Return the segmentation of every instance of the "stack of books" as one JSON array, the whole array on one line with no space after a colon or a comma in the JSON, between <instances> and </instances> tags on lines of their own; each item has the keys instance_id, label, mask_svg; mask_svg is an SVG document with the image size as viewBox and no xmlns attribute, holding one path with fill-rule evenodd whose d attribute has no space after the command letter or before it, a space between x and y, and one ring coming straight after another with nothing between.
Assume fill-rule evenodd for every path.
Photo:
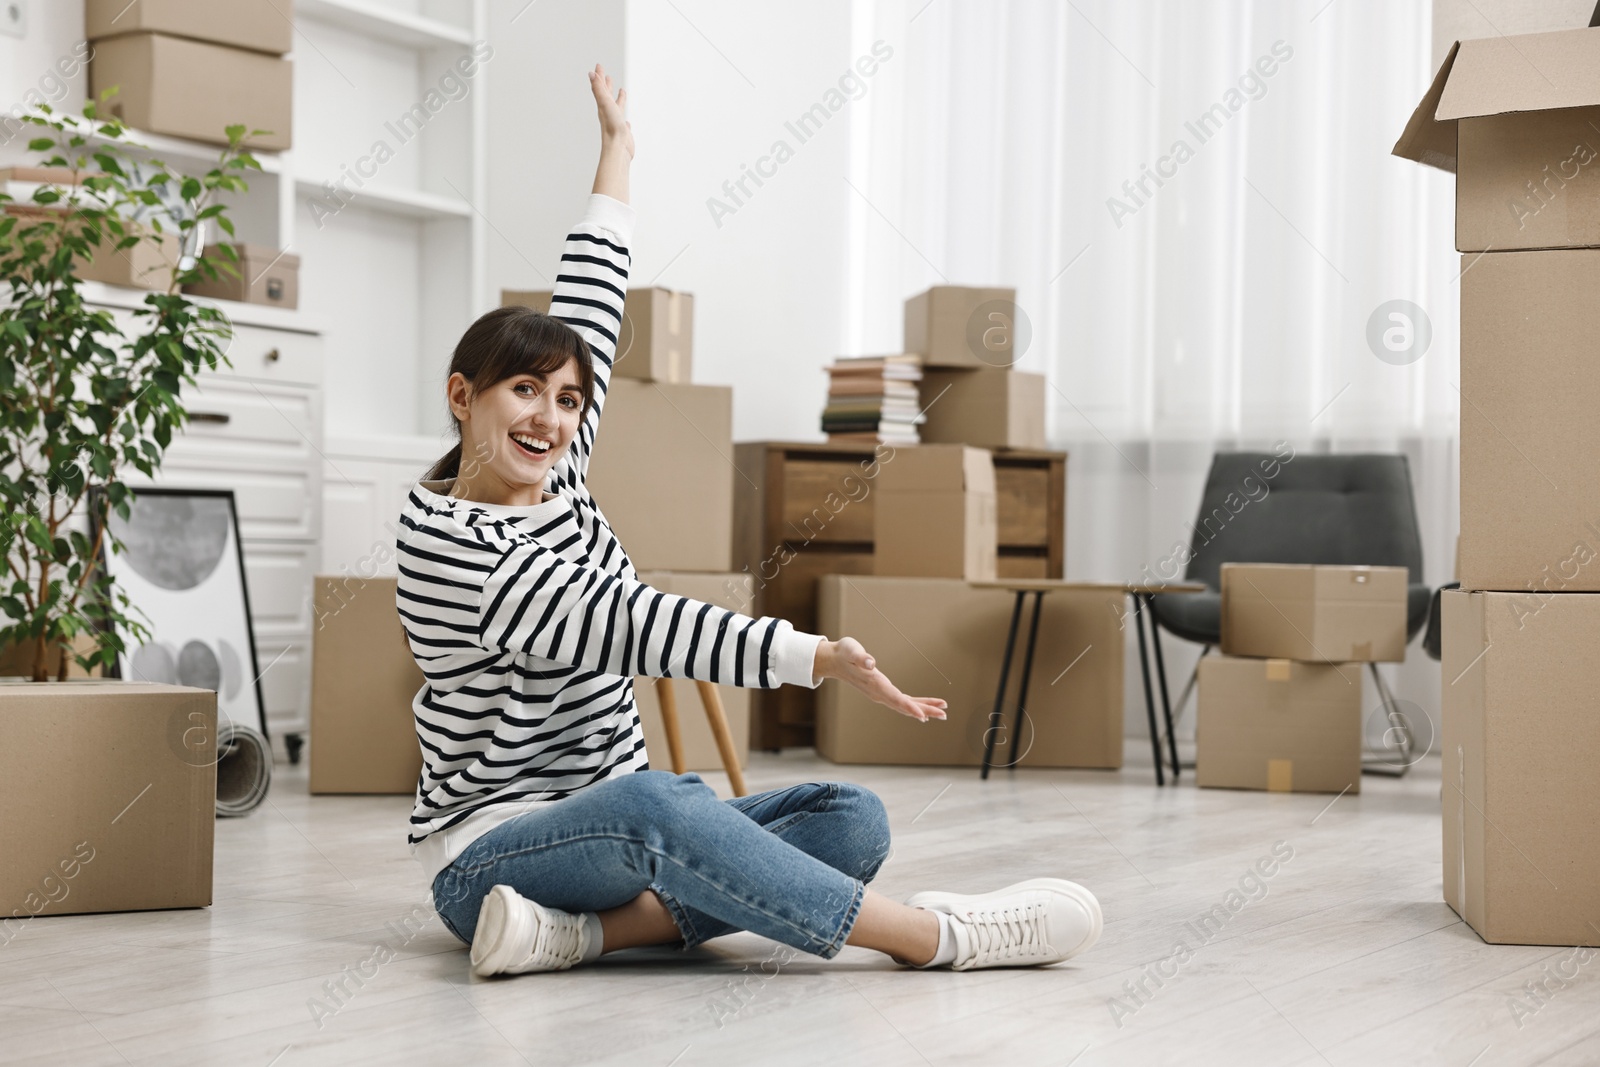
<instances>
[{"instance_id":1,"label":"stack of books","mask_svg":"<svg viewBox=\"0 0 1600 1067\"><path fill-rule=\"evenodd\" d=\"M840 358L829 368L830 387L821 427L831 441L915 444L919 442L918 426L926 417L920 413L918 386L922 376L920 357L913 354L870 357Z\"/></svg>"}]
</instances>

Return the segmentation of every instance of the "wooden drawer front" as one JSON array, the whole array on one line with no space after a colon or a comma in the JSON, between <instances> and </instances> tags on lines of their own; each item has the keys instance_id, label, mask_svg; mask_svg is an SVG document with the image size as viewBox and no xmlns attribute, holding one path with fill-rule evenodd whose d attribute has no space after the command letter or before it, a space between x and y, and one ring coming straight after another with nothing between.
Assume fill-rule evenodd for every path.
<instances>
[{"instance_id":1,"label":"wooden drawer front","mask_svg":"<svg viewBox=\"0 0 1600 1067\"><path fill-rule=\"evenodd\" d=\"M785 458L782 466L781 523L773 536L797 544L808 542L848 542L869 544L874 540L873 483L862 476L859 461L853 458L807 458Z\"/></svg>"},{"instance_id":2,"label":"wooden drawer front","mask_svg":"<svg viewBox=\"0 0 1600 1067\"><path fill-rule=\"evenodd\" d=\"M167 455L194 455L221 458L235 445L278 451L282 464L305 467L320 461L313 446L318 437L316 398L310 390L267 383L248 382L222 375L209 373L202 375L196 387L183 391L183 402L191 417L181 434L175 438Z\"/></svg>"},{"instance_id":3,"label":"wooden drawer front","mask_svg":"<svg viewBox=\"0 0 1600 1067\"><path fill-rule=\"evenodd\" d=\"M1002 553L997 560L997 576L1001 579L1045 579L1050 577L1048 556L1041 554L1021 554L1011 555Z\"/></svg>"},{"instance_id":4,"label":"wooden drawer front","mask_svg":"<svg viewBox=\"0 0 1600 1067\"><path fill-rule=\"evenodd\" d=\"M1050 466L1012 466L997 463L995 467L999 544L1046 547L1050 541Z\"/></svg>"},{"instance_id":5,"label":"wooden drawer front","mask_svg":"<svg viewBox=\"0 0 1600 1067\"><path fill-rule=\"evenodd\" d=\"M318 532L314 502L319 489L310 471L281 469L267 462L248 467L237 463L222 466L210 465L179 458L165 462L155 484L168 487L233 490L241 535L244 539L314 539Z\"/></svg>"},{"instance_id":6,"label":"wooden drawer front","mask_svg":"<svg viewBox=\"0 0 1600 1067\"><path fill-rule=\"evenodd\" d=\"M259 635L276 632L280 635L308 633L312 624L311 597L318 547L314 544L304 544L257 541L244 544L245 565L252 620Z\"/></svg>"},{"instance_id":7,"label":"wooden drawer front","mask_svg":"<svg viewBox=\"0 0 1600 1067\"><path fill-rule=\"evenodd\" d=\"M816 579L827 574L867 575L874 573L874 559L872 553L828 551L814 546L799 549L795 557L782 567L777 577L767 583L762 593L762 610L764 614L788 620L799 630L816 633Z\"/></svg>"},{"instance_id":8,"label":"wooden drawer front","mask_svg":"<svg viewBox=\"0 0 1600 1067\"><path fill-rule=\"evenodd\" d=\"M317 385L322 381L321 339L318 335L235 324L233 337L226 350L231 367L221 369L223 373L242 378L289 383Z\"/></svg>"}]
</instances>

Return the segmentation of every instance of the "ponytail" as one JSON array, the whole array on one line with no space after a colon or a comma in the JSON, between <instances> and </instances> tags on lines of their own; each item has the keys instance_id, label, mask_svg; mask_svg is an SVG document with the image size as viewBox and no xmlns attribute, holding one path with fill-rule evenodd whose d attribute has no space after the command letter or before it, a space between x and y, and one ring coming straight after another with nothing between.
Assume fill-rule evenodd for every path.
<instances>
[{"instance_id":1,"label":"ponytail","mask_svg":"<svg viewBox=\"0 0 1600 1067\"><path fill-rule=\"evenodd\" d=\"M427 481L434 481L458 478L462 451L462 445L458 442L427 471L422 480Z\"/></svg>"}]
</instances>

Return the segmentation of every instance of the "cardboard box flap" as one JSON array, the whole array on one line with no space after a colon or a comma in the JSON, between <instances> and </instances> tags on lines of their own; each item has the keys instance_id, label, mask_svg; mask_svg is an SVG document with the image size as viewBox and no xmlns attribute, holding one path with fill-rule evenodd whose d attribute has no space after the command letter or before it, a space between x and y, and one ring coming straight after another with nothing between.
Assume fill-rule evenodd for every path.
<instances>
[{"instance_id":1,"label":"cardboard box flap","mask_svg":"<svg viewBox=\"0 0 1600 1067\"><path fill-rule=\"evenodd\" d=\"M1438 108L1461 46L1459 42L1451 48L1423 99L1414 112L1392 151L1393 155L1453 173L1456 169L1457 145L1457 124L1453 121L1440 121L1437 117Z\"/></svg>"},{"instance_id":2,"label":"cardboard box flap","mask_svg":"<svg viewBox=\"0 0 1600 1067\"><path fill-rule=\"evenodd\" d=\"M1600 105L1600 29L1587 28L1511 37L1492 37L1461 42L1435 116L1438 120L1446 122L1469 117Z\"/></svg>"}]
</instances>

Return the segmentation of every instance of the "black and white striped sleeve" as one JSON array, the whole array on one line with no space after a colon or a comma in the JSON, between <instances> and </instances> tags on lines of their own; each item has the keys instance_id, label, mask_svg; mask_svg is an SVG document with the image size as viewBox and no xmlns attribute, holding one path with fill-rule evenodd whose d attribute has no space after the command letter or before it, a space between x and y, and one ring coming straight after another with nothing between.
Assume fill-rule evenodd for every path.
<instances>
[{"instance_id":1,"label":"black and white striped sleeve","mask_svg":"<svg viewBox=\"0 0 1600 1067\"><path fill-rule=\"evenodd\" d=\"M812 670L820 636L796 631L788 621L767 617L758 619L653 588L632 577L622 577L569 561L531 541L510 545L483 582L477 617L478 637L485 649L508 650L573 666L622 675L689 678L750 688L774 688L785 683L815 688Z\"/></svg>"},{"instance_id":2,"label":"black and white striped sleeve","mask_svg":"<svg viewBox=\"0 0 1600 1067\"><path fill-rule=\"evenodd\" d=\"M579 482L585 479L619 341L624 332L624 305L631 261L630 246L635 217L632 206L602 194L591 194L583 219L568 233L553 291L550 315L572 327L588 345L595 377L594 401L562 462Z\"/></svg>"}]
</instances>

